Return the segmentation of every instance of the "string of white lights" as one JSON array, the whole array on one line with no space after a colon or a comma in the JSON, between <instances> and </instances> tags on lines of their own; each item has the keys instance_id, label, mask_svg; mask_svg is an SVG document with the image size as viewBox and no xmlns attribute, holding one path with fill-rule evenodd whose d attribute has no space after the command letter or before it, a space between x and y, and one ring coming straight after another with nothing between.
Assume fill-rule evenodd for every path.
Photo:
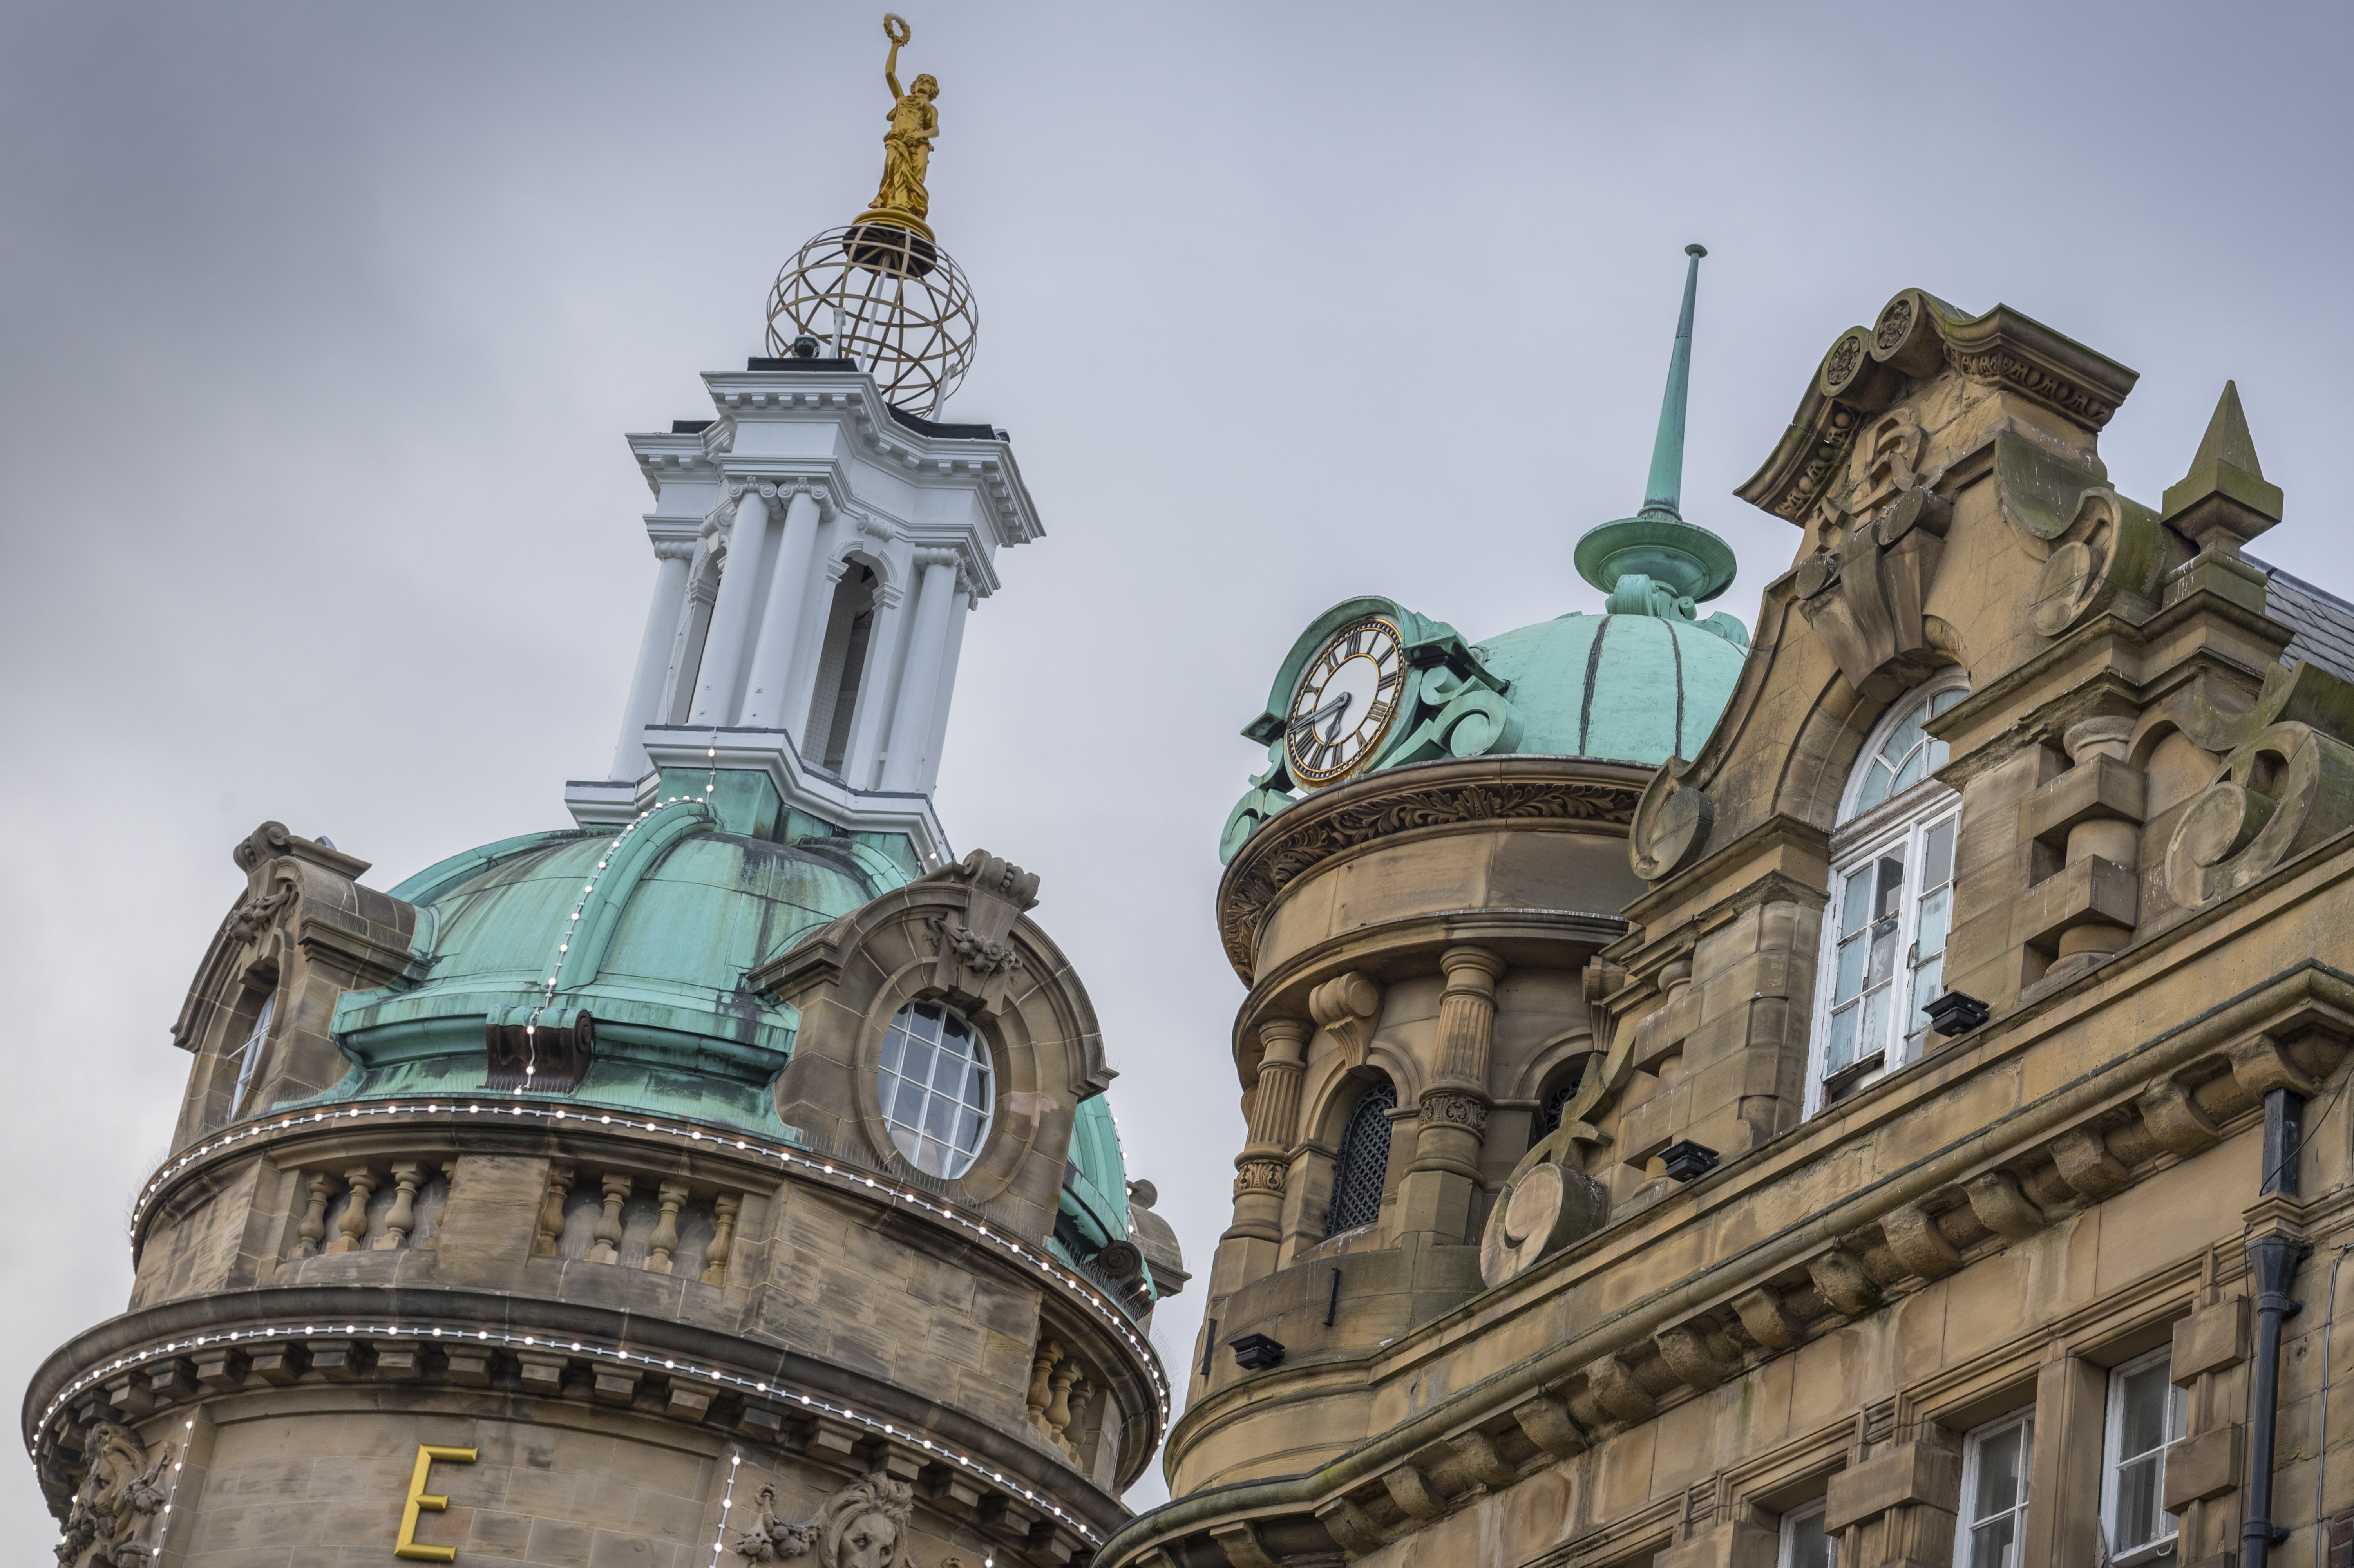
<instances>
[{"instance_id":1,"label":"string of white lights","mask_svg":"<svg viewBox=\"0 0 2354 1568\"><path fill-rule=\"evenodd\" d=\"M193 1437L193 1417L184 1421L184 1435L179 1456L173 1464L171 1483L161 1510L162 1518L156 1531L155 1542L150 1555L159 1559L168 1541L174 1506Z\"/></svg>"},{"instance_id":2,"label":"string of white lights","mask_svg":"<svg viewBox=\"0 0 2354 1568\"><path fill-rule=\"evenodd\" d=\"M136 1370L212 1345L252 1345L326 1337L393 1339L497 1345L513 1349L554 1351L649 1370L655 1368L750 1392L854 1425L911 1445L992 1482L1060 1520L1095 1547L1104 1540L1084 1520L1005 1471L917 1430L778 1383L731 1372L724 1369L630 1351L626 1346L566 1335L396 1321L385 1323L276 1325L209 1333L152 1344L88 1371L61 1390L47 1406L36 1429L46 1428L79 1394L127 1370Z\"/></svg>"},{"instance_id":3,"label":"string of white lights","mask_svg":"<svg viewBox=\"0 0 2354 1568\"><path fill-rule=\"evenodd\" d=\"M661 800L627 825L607 845L569 916L567 930L561 936L549 976L543 983L543 999L533 1009L525 1022L526 1080L535 1077L535 1029L543 1012L554 1004L573 936L578 935L578 925L601 876L626 841L659 811L679 804L706 804L716 787L716 733L706 753L713 766L703 799L680 795ZM528 1084L517 1086L513 1092L518 1096L525 1092Z\"/></svg>"},{"instance_id":4,"label":"string of white lights","mask_svg":"<svg viewBox=\"0 0 2354 1568\"><path fill-rule=\"evenodd\" d=\"M720 1506L720 1517L716 1530L710 1568L717 1568L729 1522L728 1516L732 1504L733 1490L741 1459L740 1455L731 1453L726 1484Z\"/></svg>"},{"instance_id":5,"label":"string of white lights","mask_svg":"<svg viewBox=\"0 0 2354 1568\"><path fill-rule=\"evenodd\" d=\"M472 1100L351 1106L260 1121L217 1134L161 1168L143 1189L130 1222L134 1239L154 1200L192 1163L250 1139L338 1120L443 1114L526 1118L555 1124L576 1123L585 1128L616 1127L764 1157L806 1176L822 1176L840 1188L861 1187L956 1226L1093 1309L1093 1315L1140 1358L1154 1388L1162 1425L1169 1419L1169 1385L1156 1351L1106 1295L1041 1247L1026 1245L948 1203L835 1165L831 1160L692 1124L673 1125L538 1103Z\"/></svg>"}]
</instances>

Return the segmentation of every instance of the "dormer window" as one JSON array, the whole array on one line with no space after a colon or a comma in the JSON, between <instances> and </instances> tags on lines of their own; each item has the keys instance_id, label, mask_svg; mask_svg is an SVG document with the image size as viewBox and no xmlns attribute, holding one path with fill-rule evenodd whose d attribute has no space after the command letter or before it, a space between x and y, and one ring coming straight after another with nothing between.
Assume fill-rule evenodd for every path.
<instances>
[{"instance_id":1,"label":"dormer window","mask_svg":"<svg viewBox=\"0 0 2354 1568\"><path fill-rule=\"evenodd\" d=\"M900 1008L886 1031L878 1076L884 1116L896 1147L915 1169L936 1177L955 1179L969 1171L985 1140L993 1113L993 1076L988 1047L970 1022L953 1010L934 1002L915 1002Z\"/></svg>"},{"instance_id":2,"label":"dormer window","mask_svg":"<svg viewBox=\"0 0 2354 1568\"><path fill-rule=\"evenodd\" d=\"M1926 734L1926 724L1961 701L1967 692L1957 674L1935 680L1893 705L1869 739L1843 797L1832 843L1831 902L1826 913L1808 1087L1810 1115L1923 1053L1930 1022L1923 1008L1942 992L1944 956L1951 921L1960 798L1931 775L1947 760L1946 745Z\"/></svg>"},{"instance_id":3,"label":"dormer window","mask_svg":"<svg viewBox=\"0 0 2354 1568\"><path fill-rule=\"evenodd\" d=\"M254 1078L266 1044L274 1010L274 991L265 993L255 1020L242 1043L227 1054L237 1063L236 1075L223 1122L233 1122L238 1118Z\"/></svg>"}]
</instances>

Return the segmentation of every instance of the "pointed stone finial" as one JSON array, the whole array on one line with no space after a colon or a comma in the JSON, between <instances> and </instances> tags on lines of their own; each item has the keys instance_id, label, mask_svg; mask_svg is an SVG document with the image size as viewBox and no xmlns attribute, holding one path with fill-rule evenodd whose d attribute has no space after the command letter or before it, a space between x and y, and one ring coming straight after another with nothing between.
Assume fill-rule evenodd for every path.
<instances>
[{"instance_id":1,"label":"pointed stone finial","mask_svg":"<svg viewBox=\"0 0 2354 1568\"><path fill-rule=\"evenodd\" d=\"M1609 595L1612 613L1638 612L1630 607L1662 599L1689 620L1691 604L1716 598L1733 582L1738 567L1731 548L1711 532L1681 519L1680 498L1698 265L1707 249L1697 242L1684 248L1690 260L1643 506L1635 516L1600 524L1580 538L1574 558L1582 577ZM1635 590L1621 595L1622 580Z\"/></svg>"},{"instance_id":2,"label":"pointed stone finial","mask_svg":"<svg viewBox=\"0 0 2354 1568\"><path fill-rule=\"evenodd\" d=\"M2281 490L2264 481L2234 382L2228 381L2185 478L2163 493L2163 521L2207 550L2236 557L2243 545L2281 520L2284 499Z\"/></svg>"}]
</instances>

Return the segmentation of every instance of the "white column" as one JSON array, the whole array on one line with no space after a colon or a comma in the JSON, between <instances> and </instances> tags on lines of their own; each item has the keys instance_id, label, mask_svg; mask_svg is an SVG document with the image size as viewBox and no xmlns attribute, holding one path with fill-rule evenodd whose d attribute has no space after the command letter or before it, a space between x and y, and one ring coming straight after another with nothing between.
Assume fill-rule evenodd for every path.
<instances>
[{"instance_id":1,"label":"white column","mask_svg":"<svg viewBox=\"0 0 2354 1568\"><path fill-rule=\"evenodd\" d=\"M924 757L919 788L929 793L937 784L947 726L952 706L954 686L963 637L975 599L969 581L960 570L934 700L935 715Z\"/></svg>"},{"instance_id":2,"label":"white column","mask_svg":"<svg viewBox=\"0 0 2354 1568\"><path fill-rule=\"evenodd\" d=\"M694 695L694 686L716 589L716 566L712 558L713 533L707 530L698 543L695 558L690 567L681 621L676 633L654 723L663 725L684 724Z\"/></svg>"},{"instance_id":3,"label":"white column","mask_svg":"<svg viewBox=\"0 0 2354 1568\"><path fill-rule=\"evenodd\" d=\"M836 531L850 526L837 516L827 519L826 531L821 534L817 558L828 562L825 572L811 572L804 597L800 632L792 654L788 688L793 694L779 723L798 735L804 732L817 697L817 674L835 590L849 567L839 556Z\"/></svg>"},{"instance_id":4,"label":"white column","mask_svg":"<svg viewBox=\"0 0 2354 1568\"><path fill-rule=\"evenodd\" d=\"M899 637L899 622L904 593L898 586L878 583L875 590L875 600L850 736L845 749L843 777L855 789L871 789L877 787L875 772L875 754L888 706Z\"/></svg>"},{"instance_id":5,"label":"white column","mask_svg":"<svg viewBox=\"0 0 2354 1568\"><path fill-rule=\"evenodd\" d=\"M725 726L732 723L732 697L748 639L751 604L757 589L758 568L769 514L768 502L761 487L747 486L738 500L716 602L706 636L689 722L694 725Z\"/></svg>"},{"instance_id":6,"label":"white column","mask_svg":"<svg viewBox=\"0 0 2354 1568\"><path fill-rule=\"evenodd\" d=\"M793 659L808 602L811 571L821 520L821 505L811 490L795 492L787 508L779 550L770 577L764 614L753 652L741 722L748 728L783 728L787 715L800 705L789 698Z\"/></svg>"},{"instance_id":7,"label":"white column","mask_svg":"<svg viewBox=\"0 0 2354 1568\"><path fill-rule=\"evenodd\" d=\"M957 588L956 553L949 550L916 551L913 560L921 570L915 605L913 630L890 728L883 785L886 790L913 792L922 790L924 753L933 727L934 709L951 616L960 598Z\"/></svg>"},{"instance_id":8,"label":"white column","mask_svg":"<svg viewBox=\"0 0 2354 1568\"><path fill-rule=\"evenodd\" d=\"M643 727L655 721L685 600L690 563L696 547L693 540L662 540L653 545L658 564L657 579L625 708L625 712L610 778L634 780L649 767L642 738Z\"/></svg>"}]
</instances>

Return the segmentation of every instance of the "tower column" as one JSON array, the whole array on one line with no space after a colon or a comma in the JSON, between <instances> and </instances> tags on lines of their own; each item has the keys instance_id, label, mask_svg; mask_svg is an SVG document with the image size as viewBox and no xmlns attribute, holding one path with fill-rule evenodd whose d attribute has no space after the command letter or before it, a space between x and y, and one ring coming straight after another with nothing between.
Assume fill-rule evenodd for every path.
<instances>
[{"instance_id":1,"label":"tower column","mask_svg":"<svg viewBox=\"0 0 2354 1568\"><path fill-rule=\"evenodd\" d=\"M776 560L771 570L764 611L752 654L741 722L748 728L783 728L792 705L787 695L810 587L811 567L822 513L814 491L803 489L793 493L788 504Z\"/></svg>"},{"instance_id":2,"label":"tower column","mask_svg":"<svg viewBox=\"0 0 2354 1568\"><path fill-rule=\"evenodd\" d=\"M976 600L970 580L960 570L956 609L950 616L938 683L934 722L927 738L919 787L929 792L937 784L964 633Z\"/></svg>"},{"instance_id":3,"label":"tower column","mask_svg":"<svg viewBox=\"0 0 2354 1568\"><path fill-rule=\"evenodd\" d=\"M938 690L950 616L960 597L956 572L957 554L952 550L918 550L912 558L921 572L914 611L915 622L889 733L883 787L888 790L915 792L923 789L922 768Z\"/></svg>"},{"instance_id":4,"label":"tower column","mask_svg":"<svg viewBox=\"0 0 2354 1568\"><path fill-rule=\"evenodd\" d=\"M1440 959L1447 980L1439 1013L1439 1054L1431 1082L1422 1095L1415 1156L1401 1187L1398 1225L1401 1232L1434 1232L1447 1241L1460 1242L1469 1235L1471 1198L1479 1180L1479 1159L1491 1098L1489 1081L1495 1012L1495 984L1506 967L1501 958L1481 948L1463 947L1445 950Z\"/></svg>"},{"instance_id":5,"label":"tower column","mask_svg":"<svg viewBox=\"0 0 2354 1568\"><path fill-rule=\"evenodd\" d=\"M858 700L844 755L843 778L855 789L867 789L877 788L874 761L885 723L905 593L896 584L878 583L875 589L875 608L860 677Z\"/></svg>"},{"instance_id":6,"label":"tower column","mask_svg":"<svg viewBox=\"0 0 2354 1568\"><path fill-rule=\"evenodd\" d=\"M649 766L643 745L643 728L655 720L685 603L690 564L696 547L695 540L664 539L653 544L658 565L657 579L625 707L625 712L610 777L616 779L636 779Z\"/></svg>"},{"instance_id":7,"label":"tower column","mask_svg":"<svg viewBox=\"0 0 2354 1568\"><path fill-rule=\"evenodd\" d=\"M1259 1032L1264 1050L1256 1084L1246 1097L1246 1142L1235 1163L1233 1223L1221 1237L1214 1268L1214 1289L1230 1290L1273 1271L1278 1264L1289 1151L1295 1139L1305 1071L1304 1054L1311 1026L1304 1020L1279 1018L1264 1022Z\"/></svg>"},{"instance_id":8,"label":"tower column","mask_svg":"<svg viewBox=\"0 0 2354 1568\"><path fill-rule=\"evenodd\" d=\"M723 727L733 721L733 690L743 662L763 538L769 514L769 501L776 487L748 484L739 496L708 630L689 722Z\"/></svg>"}]
</instances>

